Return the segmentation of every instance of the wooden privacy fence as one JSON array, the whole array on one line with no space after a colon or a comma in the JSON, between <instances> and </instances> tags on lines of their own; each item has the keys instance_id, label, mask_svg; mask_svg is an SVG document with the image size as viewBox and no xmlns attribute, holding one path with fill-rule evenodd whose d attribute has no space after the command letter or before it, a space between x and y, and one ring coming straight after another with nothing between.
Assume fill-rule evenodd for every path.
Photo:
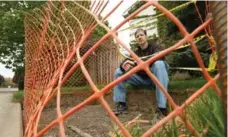
<instances>
[{"instance_id":1,"label":"wooden privacy fence","mask_svg":"<svg viewBox=\"0 0 228 137\"><path fill-rule=\"evenodd\" d=\"M113 75L115 70L119 65L121 60L121 56L118 50L119 50L117 46L113 41L109 40L108 40L89 57L86 59L84 63L93 80L95 84L102 85L110 83L114 79L114 75ZM63 86L64 87L79 87L83 86L88 85L87 81L82 73L80 68L77 68ZM90 42L86 42L86 46L80 50L83 54L98 40L87 40ZM76 59L72 61L68 67L69 69L76 61Z\"/></svg>"}]
</instances>

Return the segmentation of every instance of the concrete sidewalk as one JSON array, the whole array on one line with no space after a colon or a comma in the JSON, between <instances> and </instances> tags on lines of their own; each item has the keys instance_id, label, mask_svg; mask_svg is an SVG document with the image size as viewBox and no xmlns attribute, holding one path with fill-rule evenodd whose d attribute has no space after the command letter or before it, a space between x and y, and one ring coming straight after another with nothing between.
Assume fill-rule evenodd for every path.
<instances>
[{"instance_id":1,"label":"concrete sidewalk","mask_svg":"<svg viewBox=\"0 0 228 137\"><path fill-rule=\"evenodd\" d=\"M22 116L21 105L18 103L13 103L12 100L13 93L17 91L10 89L11 90L4 89L0 89L0 137L22 137Z\"/></svg>"}]
</instances>

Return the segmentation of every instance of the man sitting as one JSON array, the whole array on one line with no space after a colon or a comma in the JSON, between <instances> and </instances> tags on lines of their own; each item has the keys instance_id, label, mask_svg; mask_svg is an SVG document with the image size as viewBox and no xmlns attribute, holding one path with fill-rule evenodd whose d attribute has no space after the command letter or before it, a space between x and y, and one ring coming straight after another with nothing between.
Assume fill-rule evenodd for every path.
<instances>
[{"instance_id":1,"label":"man sitting","mask_svg":"<svg viewBox=\"0 0 228 137\"><path fill-rule=\"evenodd\" d=\"M144 71L140 71L135 74L118 85L114 87L113 100L116 104L116 108L113 112L117 115L123 113L127 113L128 107L127 108L126 97L126 91L125 84L127 83L131 84L135 86L155 86L156 88L156 97L158 108L156 112L160 114L165 116L167 115L167 111L166 106L167 101L166 97L158 86L153 83L153 82ZM149 43L148 43L147 39L147 35L146 31L142 29L138 29L135 33L135 38L138 45L137 50L134 52L140 57L151 55L161 50L161 46L155 44ZM156 77L165 89L167 90L169 80L168 75L168 66L164 61L164 57L159 59L149 66L151 71ZM125 59L121 64L119 68L116 69L115 74L115 79L116 79L121 76L127 71L136 66L136 64L133 60L127 59Z\"/></svg>"}]
</instances>

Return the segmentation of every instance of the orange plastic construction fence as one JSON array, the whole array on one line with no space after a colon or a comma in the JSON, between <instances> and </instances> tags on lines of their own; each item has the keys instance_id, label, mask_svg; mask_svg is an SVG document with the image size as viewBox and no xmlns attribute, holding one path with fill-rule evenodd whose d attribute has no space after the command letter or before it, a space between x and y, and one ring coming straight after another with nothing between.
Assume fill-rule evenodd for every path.
<instances>
[{"instance_id":1,"label":"orange plastic construction fence","mask_svg":"<svg viewBox=\"0 0 228 137\"><path fill-rule=\"evenodd\" d=\"M64 120L84 107L88 104L95 100L99 101L101 105L111 118L118 126L124 136L129 137L131 136L129 132L114 114L108 104L103 97L105 93L109 92L113 87L126 79L138 71L144 70L155 84L159 87L166 96L169 104L174 109L171 113L153 126L141 136L146 137L150 136L158 130L171 119L178 116L182 119L188 129L196 136L201 136L188 120L185 115L184 109L188 106L201 95L212 85L219 97L223 94L227 95L227 88L226 81L222 81L225 88L221 91L215 82L220 78L221 74L217 74L214 78L210 76L205 67L196 45L193 41L194 37L212 22L212 18L208 19L190 34L183 25L172 13L155 1L148 1L116 26L112 30L105 25L105 20L121 5L122 1L115 6L110 11L103 19L100 15L109 1L48 1L42 8L34 10L26 15L25 20L25 36L26 40L25 49L25 76L24 119L25 128L24 132L24 136L29 137L38 137L43 135L54 126L58 125L61 137L65 137ZM162 12L172 21L176 24L184 38L174 45L162 51L157 55L144 62L116 36L117 32L119 28L149 6L154 6L158 10ZM157 60L157 59L167 55L185 43L189 43L199 66L202 70L202 74L207 81L205 85L198 90L180 106L175 103L169 94L154 75L149 71L149 65ZM88 71L89 64L85 65L86 60L95 54L97 49L102 49L105 43L113 39L122 47L125 48L138 63L136 67L117 79L108 83L105 87L99 90ZM76 70L81 71L94 93L88 98L63 114L60 108L61 97L60 92L63 85L73 74ZM38 131L38 126L43 109L53 97L56 97L57 111L57 118L50 123L44 128ZM101 27L107 31L98 41L88 46L88 40L92 38L93 34L97 27ZM227 72L222 72L223 78L227 76ZM82 53L82 49L86 47L87 44L86 52ZM226 60L226 55L219 56ZM225 45L223 47L221 52L224 53ZM220 67L224 68L223 63ZM225 1L225 6L227 5Z\"/></svg>"}]
</instances>

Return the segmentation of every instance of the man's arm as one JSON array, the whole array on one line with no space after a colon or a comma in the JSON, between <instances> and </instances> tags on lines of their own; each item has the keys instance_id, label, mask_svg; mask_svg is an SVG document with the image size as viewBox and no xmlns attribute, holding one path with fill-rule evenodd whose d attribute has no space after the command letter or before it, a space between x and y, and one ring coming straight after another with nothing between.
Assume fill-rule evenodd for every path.
<instances>
[{"instance_id":1,"label":"man's arm","mask_svg":"<svg viewBox=\"0 0 228 137\"><path fill-rule=\"evenodd\" d=\"M129 71L130 69L136 66L136 65L135 61L131 60L133 59L127 58L120 64L120 69L125 72Z\"/></svg>"}]
</instances>

